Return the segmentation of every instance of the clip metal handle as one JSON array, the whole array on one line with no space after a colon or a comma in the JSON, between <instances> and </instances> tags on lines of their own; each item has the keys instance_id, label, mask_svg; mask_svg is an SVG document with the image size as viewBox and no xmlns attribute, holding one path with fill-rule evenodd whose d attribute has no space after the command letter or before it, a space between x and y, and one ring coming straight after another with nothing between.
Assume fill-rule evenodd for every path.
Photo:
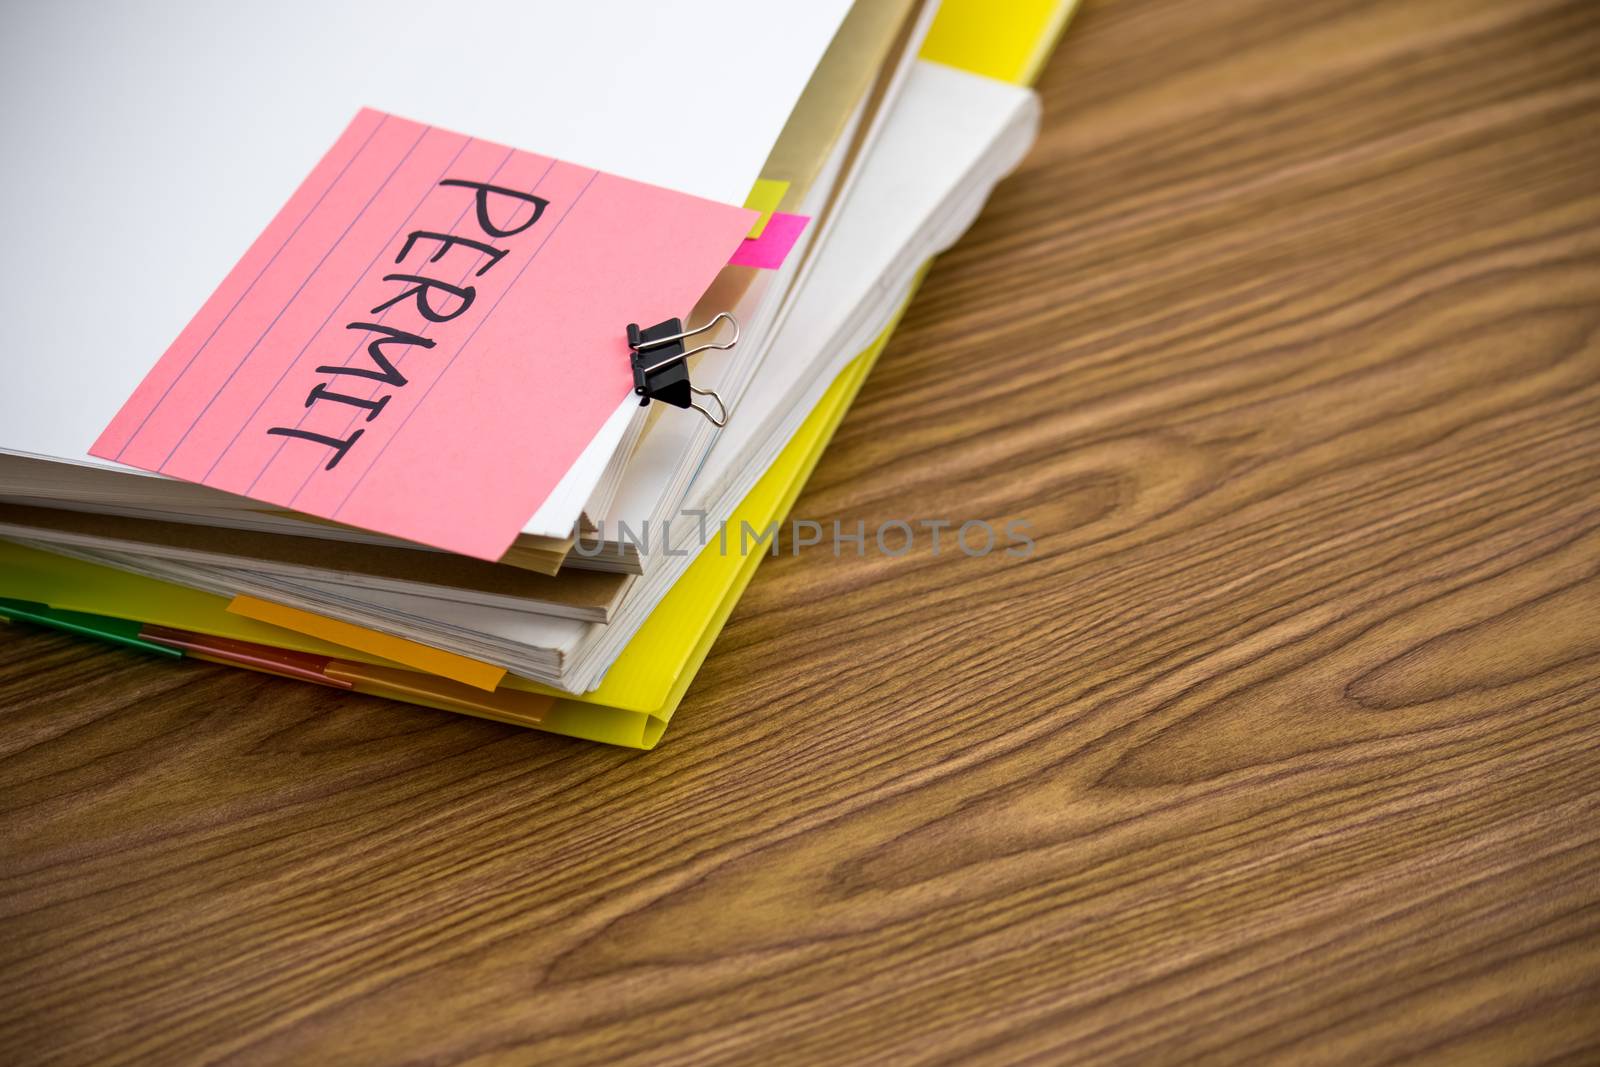
<instances>
[{"instance_id":1,"label":"clip metal handle","mask_svg":"<svg viewBox=\"0 0 1600 1067\"><path fill-rule=\"evenodd\" d=\"M689 357L708 350L729 350L739 342L740 328L738 321L731 313L724 311L718 313L713 319L699 327L668 336L654 339L631 346L633 352L646 351L705 333L713 329L723 320L727 320L733 327L732 337L724 342L710 342L671 356L642 369L643 373L648 374L685 360Z\"/></svg>"},{"instance_id":2,"label":"clip metal handle","mask_svg":"<svg viewBox=\"0 0 1600 1067\"><path fill-rule=\"evenodd\" d=\"M716 403L719 412L716 416L707 408L691 402L690 407L698 412L715 426L721 428L726 426L728 415L727 407L718 394L711 390L702 390L690 384L690 393L704 397L708 397Z\"/></svg>"}]
</instances>

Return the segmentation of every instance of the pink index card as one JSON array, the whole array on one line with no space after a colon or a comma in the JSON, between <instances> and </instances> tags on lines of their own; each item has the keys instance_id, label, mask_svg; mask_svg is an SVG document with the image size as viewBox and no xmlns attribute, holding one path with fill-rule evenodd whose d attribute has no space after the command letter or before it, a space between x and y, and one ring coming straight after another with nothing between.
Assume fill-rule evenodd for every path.
<instances>
[{"instance_id":1,"label":"pink index card","mask_svg":"<svg viewBox=\"0 0 1600 1067\"><path fill-rule=\"evenodd\" d=\"M773 212L760 237L744 239L729 261L729 265L767 269L780 268L811 219L805 216Z\"/></svg>"},{"instance_id":2,"label":"pink index card","mask_svg":"<svg viewBox=\"0 0 1600 1067\"><path fill-rule=\"evenodd\" d=\"M686 315L742 242L757 213L363 109L143 380L90 450L94 455L331 520L487 560L498 559L633 386L625 327Z\"/></svg>"}]
</instances>

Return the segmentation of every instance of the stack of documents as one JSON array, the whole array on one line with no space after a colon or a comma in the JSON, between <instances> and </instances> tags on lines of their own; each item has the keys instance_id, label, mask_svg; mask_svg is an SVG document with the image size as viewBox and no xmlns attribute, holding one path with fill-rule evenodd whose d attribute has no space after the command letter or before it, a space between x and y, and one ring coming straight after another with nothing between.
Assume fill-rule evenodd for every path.
<instances>
[{"instance_id":1,"label":"stack of documents","mask_svg":"<svg viewBox=\"0 0 1600 1067\"><path fill-rule=\"evenodd\" d=\"M782 519L934 255L954 242L1033 141L1039 113L1030 82L1070 13L1071 3L896 0L567 4L472 0L448 11L392 0L332 5L128 4L82 15L42 4L6 14L0 72L13 96L51 101L3 119L19 165L5 168L11 385L0 396L0 618L84 633L164 657L195 657L612 743L653 747L767 545L739 536Z\"/></svg>"}]
</instances>

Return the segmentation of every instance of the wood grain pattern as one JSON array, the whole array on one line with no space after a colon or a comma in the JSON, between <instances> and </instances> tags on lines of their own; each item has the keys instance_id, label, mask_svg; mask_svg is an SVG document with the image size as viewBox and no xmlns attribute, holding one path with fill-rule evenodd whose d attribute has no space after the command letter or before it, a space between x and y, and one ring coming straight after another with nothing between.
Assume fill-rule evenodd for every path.
<instances>
[{"instance_id":1,"label":"wood grain pattern","mask_svg":"<svg viewBox=\"0 0 1600 1067\"><path fill-rule=\"evenodd\" d=\"M633 754L194 664L175 667L44 635L0 643L0 1058L11 1063L1288 1063L1600 1063L1600 4L1498 0L1104 0L1083 11L1041 82L1048 121L1038 148L959 247L940 260L794 513L825 522L920 517L1030 521L1034 558L788 556L765 563L657 753Z\"/></svg>"}]
</instances>

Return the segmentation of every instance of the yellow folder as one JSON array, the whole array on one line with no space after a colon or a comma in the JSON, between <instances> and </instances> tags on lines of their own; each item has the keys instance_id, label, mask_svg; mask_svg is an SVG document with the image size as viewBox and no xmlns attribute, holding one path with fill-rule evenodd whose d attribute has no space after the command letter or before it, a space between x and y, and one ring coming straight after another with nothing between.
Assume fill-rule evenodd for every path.
<instances>
[{"instance_id":1,"label":"yellow folder","mask_svg":"<svg viewBox=\"0 0 1600 1067\"><path fill-rule=\"evenodd\" d=\"M350 646L229 611L228 599L0 540L0 596L43 603L57 609L113 616L228 639L245 641L402 671L386 675L400 684L385 687L378 672L369 672L354 687L359 691L453 711L506 719L569 735L630 747L653 748L762 556L703 551L630 641L599 688L578 698L508 675L500 686L506 714L491 714L495 703L480 692L469 699L461 684L393 660ZM736 510L731 524L747 521L758 529L785 515L888 338L892 325L842 372L772 466ZM554 697L535 720L512 711L534 696ZM383 649L393 655L404 655L398 642ZM284 614L279 621L296 624L296 617Z\"/></svg>"}]
</instances>

